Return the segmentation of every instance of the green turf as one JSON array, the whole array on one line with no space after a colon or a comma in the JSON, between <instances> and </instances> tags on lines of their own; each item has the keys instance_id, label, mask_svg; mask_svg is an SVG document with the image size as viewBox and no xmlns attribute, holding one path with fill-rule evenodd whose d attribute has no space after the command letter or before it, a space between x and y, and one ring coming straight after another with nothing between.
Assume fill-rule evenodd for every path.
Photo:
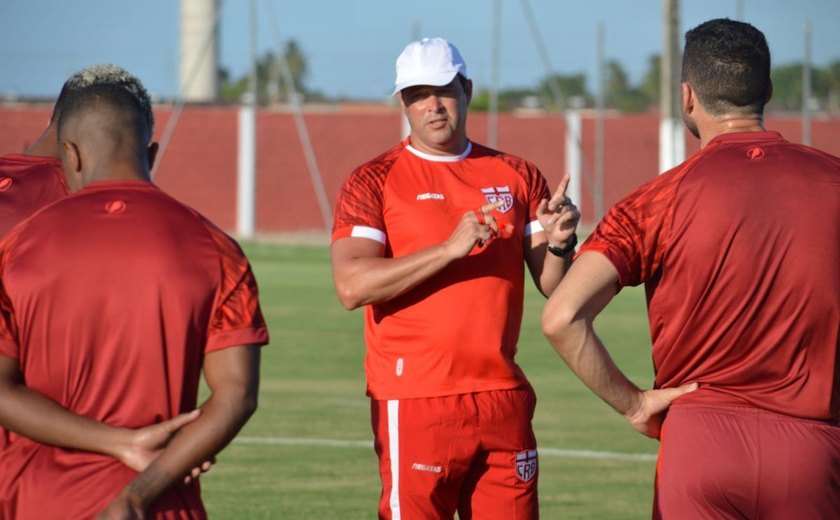
<instances>
[{"instance_id":1,"label":"green turf","mask_svg":"<svg viewBox=\"0 0 840 520\"><path fill-rule=\"evenodd\" d=\"M221 453L213 470L202 478L204 500L211 517L259 519L375 519L380 486L374 452L364 444L371 441L368 399L364 396L362 311L347 312L339 305L333 290L327 247L316 246L249 245L245 247L259 280L262 307L270 328L271 345L263 350L260 408L240 434L240 439ZM621 418L583 387L544 340L538 323L544 299L529 287L518 360L536 389L538 402L534 423L540 448L655 454L658 444L634 432ZM542 453L540 457L540 498L542 519L641 519L650 517L654 462L576 458ZM599 318L596 327L621 368L640 386L649 387L652 375L642 290L631 289L623 291ZM306 445L312 439L350 441L348 446ZM257 444L256 439L301 439L301 444Z\"/></svg>"}]
</instances>

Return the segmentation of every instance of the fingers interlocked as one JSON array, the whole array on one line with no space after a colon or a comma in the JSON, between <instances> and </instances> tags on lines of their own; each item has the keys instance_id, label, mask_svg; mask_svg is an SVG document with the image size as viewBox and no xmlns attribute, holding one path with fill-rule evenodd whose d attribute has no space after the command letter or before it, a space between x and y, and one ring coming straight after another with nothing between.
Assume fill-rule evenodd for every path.
<instances>
[{"instance_id":1,"label":"fingers interlocked","mask_svg":"<svg viewBox=\"0 0 840 520\"><path fill-rule=\"evenodd\" d=\"M475 242L479 247L483 247L488 242L499 234L498 227L494 217L490 213L500 207L500 202L494 203L482 206L473 210L475 216L479 227L479 236Z\"/></svg>"},{"instance_id":2,"label":"fingers interlocked","mask_svg":"<svg viewBox=\"0 0 840 520\"><path fill-rule=\"evenodd\" d=\"M475 208L474 213L478 221L479 225L486 225L486 220L484 211L480 208Z\"/></svg>"}]
</instances>

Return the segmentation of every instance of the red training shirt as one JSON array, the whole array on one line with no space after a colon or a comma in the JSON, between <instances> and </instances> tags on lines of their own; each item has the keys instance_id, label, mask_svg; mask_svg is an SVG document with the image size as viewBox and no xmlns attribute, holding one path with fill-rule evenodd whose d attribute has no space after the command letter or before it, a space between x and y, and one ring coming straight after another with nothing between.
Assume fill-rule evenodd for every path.
<instances>
[{"instance_id":1,"label":"red training shirt","mask_svg":"<svg viewBox=\"0 0 840 520\"><path fill-rule=\"evenodd\" d=\"M97 182L43 210L15 229L0 246L0 355L18 359L27 386L80 415L115 426L134 428L152 424L195 408L204 354L233 346L268 343L268 335L258 303L257 287L248 262L236 242L195 212L148 183L136 181ZM105 455L51 447L15 435L0 459L0 511L16 508L18 518L83 518L95 516L137 473ZM204 518L198 484L187 486L179 485L153 505L149 518Z\"/></svg>"},{"instance_id":2,"label":"red training shirt","mask_svg":"<svg viewBox=\"0 0 840 520\"><path fill-rule=\"evenodd\" d=\"M472 143L461 156L444 157L425 154L408 146L408 139L351 173L339 195L333 229L333 241L350 236L375 240L383 244L385 258L402 257L443 242L449 237L465 213L501 198L506 204L494 215L507 232L481 248L475 247L467 257L455 261L417 287L387 302L366 306L365 319L367 392L374 399L395 399L430 397L518 387L529 384L514 360L522 318L524 282L524 246L527 235L542 231L535 214L540 200L549 196L546 182L535 166L525 160Z\"/></svg>"},{"instance_id":3,"label":"red training shirt","mask_svg":"<svg viewBox=\"0 0 840 520\"><path fill-rule=\"evenodd\" d=\"M4 237L14 226L41 208L67 195L69 191L64 176L60 159L56 158L13 154L0 155L0 240Z\"/></svg>"},{"instance_id":4,"label":"red training shirt","mask_svg":"<svg viewBox=\"0 0 840 520\"><path fill-rule=\"evenodd\" d=\"M610 210L580 251L597 251L606 255L618 272L621 286L645 283L657 389L698 381L702 388L681 398L680 402L745 403L776 412L809 419L830 420L840 418L840 366L837 361L840 337L840 159L785 140L775 131L721 134L687 161L633 192Z\"/></svg>"}]
</instances>

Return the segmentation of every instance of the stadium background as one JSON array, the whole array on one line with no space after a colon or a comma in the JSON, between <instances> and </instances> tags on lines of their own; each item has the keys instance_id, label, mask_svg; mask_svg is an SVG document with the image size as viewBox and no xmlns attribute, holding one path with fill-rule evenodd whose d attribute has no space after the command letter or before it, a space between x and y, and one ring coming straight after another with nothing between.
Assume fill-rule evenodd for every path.
<instances>
[{"instance_id":1,"label":"stadium background","mask_svg":"<svg viewBox=\"0 0 840 520\"><path fill-rule=\"evenodd\" d=\"M161 188L198 210L229 232L236 230L237 148L238 108L230 106L187 105L180 114L167 147L160 156L154 180ZM327 231L292 114L284 109L260 109L257 118L256 203L255 228L258 239L291 234L324 236ZM321 177L331 209L344 178L356 167L397 143L401 137L401 116L397 107L384 104L348 104L308 109L303 113ZM604 119L604 207L609 207L632 189L658 174L659 115L652 112L638 115L607 115ZM498 115L498 148L534 161L554 188L564 172L566 123L562 114L522 114L514 112ZM11 103L0 105L0 153L21 152L44 129L52 108L51 104ZM581 207L584 228L597 222L593 201L595 140L595 113L584 112L581 145L583 158ZM832 154L840 156L840 118L821 118L811 120L811 145ZM800 117L768 115L766 128L779 131L789 140L799 142L803 131ZM472 139L481 144L487 140L487 112L474 112L469 114L468 131ZM156 139L160 140L173 110L171 105L156 105ZM686 132L686 154L698 150L698 141Z\"/></svg>"}]
</instances>

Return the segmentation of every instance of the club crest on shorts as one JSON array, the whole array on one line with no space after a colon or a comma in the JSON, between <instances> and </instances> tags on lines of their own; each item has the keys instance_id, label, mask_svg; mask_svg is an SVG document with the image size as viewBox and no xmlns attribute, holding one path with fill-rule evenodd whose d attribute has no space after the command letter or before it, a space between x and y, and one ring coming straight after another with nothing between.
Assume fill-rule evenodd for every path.
<instances>
[{"instance_id":1,"label":"club crest on shorts","mask_svg":"<svg viewBox=\"0 0 840 520\"><path fill-rule=\"evenodd\" d=\"M498 187L481 188L482 193L484 194L487 201L491 204L501 200L504 205L497 210L504 213L510 210L513 206L514 199L508 186L496 186Z\"/></svg>"},{"instance_id":2,"label":"club crest on shorts","mask_svg":"<svg viewBox=\"0 0 840 520\"><path fill-rule=\"evenodd\" d=\"M516 454L516 475L522 480L526 482L531 480L537 474L538 459L537 450L533 449L520 452Z\"/></svg>"}]
</instances>

